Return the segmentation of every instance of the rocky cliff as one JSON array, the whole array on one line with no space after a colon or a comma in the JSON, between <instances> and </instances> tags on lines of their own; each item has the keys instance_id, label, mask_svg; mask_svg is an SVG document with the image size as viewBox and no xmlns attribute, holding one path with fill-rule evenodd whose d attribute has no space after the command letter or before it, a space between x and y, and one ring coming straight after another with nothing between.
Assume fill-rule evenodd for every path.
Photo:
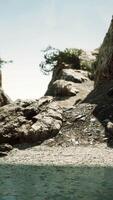
<instances>
[{"instance_id":1,"label":"rocky cliff","mask_svg":"<svg viewBox=\"0 0 113 200\"><path fill-rule=\"evenodd\" d=\"M113 80L113 18L112 18L110 26L107 33L101 46L99 50L99 53L97 61L96 72L96 77L95 82L97 86L98 84L103 82L104 81L109 80Z\"/></svg>"},{"instance_id":2,"label":"rocky cliff","mask_svg":"<svg viewBox=\"0 0 113 200\"><path fill-rule=\"evenodd\" d=\"M34 101L30 100L24 101L19 100L4 106L0 107L0 131L1 155L6 155L8 150L11 150L11 146L13 146L16 144L21 144L28 143L37 145L42 143L46 145L55 146L64 146L88 144L94 144L97 142L103 142L105 137L104 129L101 123L97 119L94 115L95 106L87 101L83 103L84 99L86 99L93 89L93 82L88 77L88 73L85 71L72 69L71 66L63 65L63 67L58 66L58 69L53 72L53 76L45 96L39 99Z\"/></svg>"},{"instance_id":3,"label":"rocky cliff","mask_svg":"<svg viewBox=\"0 0 113 200\"><path fill-rule=\"evenodd\" d=\"M62 65L58 66L54 69L52 79L49 84L48 87L48 88L45 94L47 96L53 96L56 101L58 102L61 107L67 108L74 105L79 102L82 101L93 88L93 83L88 77L88 72L86 71L73 69L71 65L68 65L63 63Z\"/></svg>"},{"instance_id":4,"label":"rocky cliff","mask_svg":"<svg viewBox=\"0 0 113 200\"><path fill-rule=\"evenodd\" d=\"M2 88L2 72L0 69L0 107L7 104L11 103L11 99L5 94Z\"/></svg>"},{"instance_id":5,"label":"rocky cliff","mask_svg":"<svg viewBox=\"0 0 113 200\"><path fill-rule=\"evenodd\" d=\"M2 73L0 69L0 88L2 88Z\"/></svg>"},{"instance_id":6,"label":"rocky cliff","mask_svg":"<svg viewBox=\"0 0 113 200\"><path fill-rule=\"evenodd\" d=\"M38 145L42 143L45 145L54 146L69 146L88 145L92 145L97 143L106 142L109 146L113 146L113 97L112 62L113 26L113 20L108 32L100 49L97 65L96 78L96 86L98 87L93 88L94 82L89 79L87 71L73 69L71 65L67 65L64 63L54 69L52 79L49 85L45 96L39 99L34 101L30 100L23 101L19 100L4 106L9 102L2 103L0 109L0 148L1 152L0 155L6 155L8 150L11 150L12 146L16 144L21 144L28 143ZM99 83L104 80L104 84L99 84Z\"/></svg>"}]
</instances>

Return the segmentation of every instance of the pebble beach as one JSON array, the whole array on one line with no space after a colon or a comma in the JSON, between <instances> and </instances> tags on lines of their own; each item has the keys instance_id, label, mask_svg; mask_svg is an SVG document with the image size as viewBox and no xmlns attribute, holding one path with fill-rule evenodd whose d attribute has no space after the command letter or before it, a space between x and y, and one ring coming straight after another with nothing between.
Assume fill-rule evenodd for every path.
<instances>
[{"instance_id":1,"label":"pebble beach","mask_svg":"<svg viewBox=\"0 0 113 200\"><path fill-rule=\"evenodd\" d=\"M67 147L50 147L42 145L38 146L30 147L25 149L21 149L15 148L8 154L8 156L0 158L0 164L15 164L34 165L59 165L57 166L65 165L69 165L78 166L82 165L95 166L109 166L113 167L113 149L106 146L106 144L101 144L93 146L89 145L87 146Z\"/></svg>"}]
</instances>

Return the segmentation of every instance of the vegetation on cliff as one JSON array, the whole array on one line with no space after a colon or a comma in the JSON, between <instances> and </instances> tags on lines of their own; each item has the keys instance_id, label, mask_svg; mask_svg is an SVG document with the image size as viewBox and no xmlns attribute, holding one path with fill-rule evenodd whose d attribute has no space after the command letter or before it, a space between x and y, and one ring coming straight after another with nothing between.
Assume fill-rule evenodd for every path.
<instances>
[{"instance_id":1,"label":"vegetation on cliff","mask_svg":"<svg viewBox=\"0 0 113 200\"><path fill-rule=\"evenodd\" d=\"M67 48L62 51L62 50L57 49L50 46L49 46L44 50L43 51L44 55L44 59L39 65L44 74L48 74L49 72L53 71L53 69L57 67L62 66L62 64L70 65L69 66L69 68L75 69L79 69L86 70L89 72L94 73L94 67L95 59L96 59L95 55L88 55L87 52L81 49L73 48Z\"/></svg>"}]
</instances>

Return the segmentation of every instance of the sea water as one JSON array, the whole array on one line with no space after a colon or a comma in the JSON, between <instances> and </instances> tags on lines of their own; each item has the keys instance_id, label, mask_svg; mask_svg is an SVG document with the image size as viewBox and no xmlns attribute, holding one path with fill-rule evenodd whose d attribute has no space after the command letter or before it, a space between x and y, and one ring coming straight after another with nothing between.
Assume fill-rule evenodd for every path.
<instances>
[{"instance_id":1,"label":"sea water","mask_svg":"<svg viewBox=\"0 0 113 200\"><path fill-rule=\"evenodd\" d=\"M48 166L16 165L0 165L0 200L113 200L113 168L107 167L90 167L84 166L86 167L64 166L54 166L46 165Z\"/></svg>"}]
</instances>

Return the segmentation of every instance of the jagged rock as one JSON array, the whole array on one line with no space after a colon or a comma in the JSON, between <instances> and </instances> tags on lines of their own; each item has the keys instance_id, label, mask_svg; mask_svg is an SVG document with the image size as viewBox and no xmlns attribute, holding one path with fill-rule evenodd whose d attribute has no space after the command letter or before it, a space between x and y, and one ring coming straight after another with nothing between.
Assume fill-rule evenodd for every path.
<instances>
[{"instance_id":1,"label":"jagged rock","mask_svg":"<svg viewBox=\"0 0 113 200\"><path fill-rule=\"evenodd\" d=\"M53 69L53 73L52 78L48 86L48 88L45 94L46 95L54 96L54 100L63 108L69 108L69 107L79 103L84 99L93 88L93 81L89 80L88 76L88 72L86 71L73 69L71 65L63 63L62 64L62 65L57 66ZM87 56L88 61L90 60L89 56Z\"/></svg>"},{"instance_id":2,"label":"jagged rock","mask_svg":"<svg viewBox=\"0 0 113 200\"><path fill-rule=\"evenodd\" d=\"M75 83L81 83L89 79L87 78L88 76L87 72L84 71L84 74L82 70L78 70L68 69L63 69L61 72L60 80L61 79L68 81L71 81Z\"/></svg>"},{"instance_id":3,"label":"jagged rock","mask_svg":"<svg viewBox=\"0 0 113 200\"><path fill-rule=\"evenodd\" d=\"M62 110L56 102L52 101L53 97L44 97L39 100L33 101L18 101L14 103L4 106L3 105L0 109L0 143L7 143L11 144L29 142L29 143L42 141L48 138L52 137L56 135L60 129L62 125Z\"/></svg>"},{"instance_id":4,"label":"jagged rock","mask_svg":"<svg viewBox=\"0 0 113 200\"><path fill-rule=\"evenodd\" d=\"M2 72L0 69L0 107L5 105L11 103L11 99L5 94L2 88Z\"/></svg>"},{"instance_id":5,"label":"jagged rock","mask_svg":"<svg viewBox=\"0 0 113 200\"><path fill-rule=\"evenodd\" d=\"M32 129L36 131L39 136L39 131L40 133L40 138L41 136L43 140L44 137L51 137L56 135L60 129L62 125L62 112L57 103L52 103L47 106L45 110L43 110L37 115L32 119L34 119L37 121L32 125Z\"/></svg>"},{"instance_id":6,"label":"jagged rock","mask_svg":"<svg viewBox=\"0 0 113 200\"><path fill-rule=\"evenodd\" d=\"M0 157L3 157L8 155L8 152L4 152L0 151Z\"/></svg>"},{"instance_id":7,"label":"jagged rock","mask_svg":"<svg viewBox=\"0 0 113 200\"><path fill-rule=\"evenodd\" d=\"M77 95L77 98L74 100L70 99L72 100L69 102L78 102L82 99L85 94L87 94L87 91L86 91L88 87L86 82L90 81L89 80L88 76L88 72L86 71L73 69L71 65L67 65L64 63L61 65L57 66L53 69L53 73L52 78L48 86L48 88L45 94L45 95L50 96L48 95L60 98L60 101L62 97L69 99L69 97L72 97ZM78 95L78 93L80 94L82 95ZM63 103L59 104L62 105L62 104ZM73 103L71 103L72 106ZM82 86L83 83L83 88ZM86 86L86 90L85 88ZM67 103L66 104L67 106Z\"/></svg>"},{"instance_id":8,"label":"jagged rock","mask_svg":"<svg viewBox=\"0 0 113 200\"><path fill-rule=\"evenodd\" d=\"M107 93L108 96L113 98L113 87L109 89Z\"/></svg>"},{"instance_id":9,"label":"jagged rock","mask_svg":"<svg viewBox=\"0 0 113 200\"><path fill-rule=\"evenodd\" d=\"M0 107L5 105L11 103L11 99L7 96L1 88L0 89Z\"/></svg>"},{"instance_id":10,"label":"jagged rock","mask_svg":"<svg viewBox=\"0 0 113 200\"><path fill-rule=\"evenodd\" d=\"M2 88L2 73L0 69L0 88Z\"/></svg>"},{"instance_id":11,"label":"jagged rock","mask_svg":"<svg viewBox=\"0 0 113 200\"><path fill-rule=\"evenodd\" d=\"M13 147L11 145L7 144L0 144L0 152L6 152L11 151Z\"/></svg>"},{"instance_id":12,"label":"jagged rock","mask_svg":"<svg viewBox=\"0 0 113 200\"><path fill-rule=\"evenodd\" d=\"M52 84L47 93L48 95L57 96L73 96L77 94L79 92L76 88L76 84L70 81L61 80L57 80Z\"/></svg>"},{"instance_id":13,"label":"jagged rock","mask_svg":"<svg viewBox=\"0 0 113 200\"><path fill-rule=\"evenodd\" d=\"M97 61L96 72L95 81L95 85L97 85L102 82L104 81L113 79L113 19L112 19L109 29L99 50L98 60Z\"/></svg>"},{"instance_id":14,"label":"jagged rock","mask_svg":"<svg viewBox=\"0 0 113 200\"><path fill-rule=\"evenodd\" d=\"M69 109L64 109L63 116L63 126L62 126L60 131L55 138L53 138L52 142L51 146L59 146L57 145L64 146L75 146L79 144L80 145L94 144L97 142L104 142L106 137L105 135L104 128L97 118L96 117L94 121L93 110L95 109L95 105L87 104L83 103L72 107ZM50 145L51 141L50 139L50 143L48 139L48 142L46 142L46 145Z\"/></svg>"},{"instance_id":15,"label":"jagged rock","mask_svg":"<svg viewBox=\"0 0 113 200\"><path fill-rule=\"evenodd\" d=\"M43 106L41 105L45 105L53 101L55 99L51 96L44 96L39 99L35 101L31 100L27 99L29 100L26 100L22 101L21 99L17 99L15 102L16 104L21 106L25 108L25 107L30 106L31 106L32 103L33 107L35 107L35 104L39 106L37 107Z\"/></svg>"},{"instance_id":16,"label":"jagged rock","mask_svg":"<svg viewBox=\"0 0 113 200\"><path fill-rule=\"evenodd\" d=\"M106 128L107 135L111 137L113 137L113 123L110 121L108 121Z\"/></svg>"}]
</instances>

